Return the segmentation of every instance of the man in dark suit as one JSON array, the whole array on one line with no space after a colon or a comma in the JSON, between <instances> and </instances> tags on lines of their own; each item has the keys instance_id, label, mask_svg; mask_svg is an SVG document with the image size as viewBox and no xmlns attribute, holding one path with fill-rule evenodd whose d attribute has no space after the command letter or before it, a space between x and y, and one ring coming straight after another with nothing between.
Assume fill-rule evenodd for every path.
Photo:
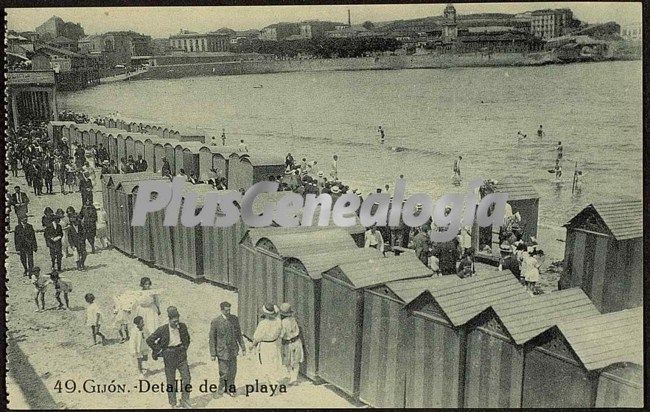
<instances>
[{"instance_id":1,"label":"man in dark suit","mask_svg":"<svg viewBox=\"0 0 650 412\"><path fill-rule=\"evenodd\" d=\"M63 257L62 248L63 231L60 223L60 217L55 215L53 221L45 228L44 235L47 245L50 251L52 266L52 270L61 271L62 257Z\"/></svg>"},{"instance_id":2,"label":"man in dark suit","mask_svg":"<svg viewBox=\"0 0 650 412\"><path fill-rule=\"evenodd\" d=\"M244 356L246 351L238 318L230 313L231 303L223 301L220 305L221 315L212 320L209 335L209 347L212 360L218 360L219 374L219 394L225 392L234 397L235 393L229 390L231 385L235 385L235 381L237 370L237 358L240 346Z\"/></svg>"},{"instance_id":3,"label":"man in dark suit","mask_svg":"<svg viewBox=\"0 0 650 412\"><path fill-rule=\"evenodd\" d=\"M23 216L27 216L28 210L29 199L26 193L22 192L20 186L14 186L15 193L12 194L10 198L11 205L14 207L14 211L16 215L19 219Z\"/></svg>"},{"instance_id":4,"label":"man in dark suit","mask_svg":"<svg viewBox=\"0 0 650 412\"><path fill-rule=\"evenodd\" d=\"M71 246L75 248L78 256L77 265L78 270L85 270L85 262L87 254L86 245L86 236L80 221L80 217L76 216L70 220L71 225L68 233Z\"/></svg>"},{"instance_id":5,"label":"man in dark suit","mask_svg":"<svg viewBox=\"0 0 650 412\"><path fill-rule=\"evenodd\" d=\"M21 263L24 269L24 274L31 277L31 271L34 267L33 258L33 253L37 251L37 244L34 230L32 225L27 222L27 216L19 217L19 225L16 226L14 233L15 250L16 249L20 256Z\"/></svg>"},{"instance_id":6,"label":"man in dark suit","mask_svg":"<svg viewBox=\"0 0 650 412\"><path fill-rule=\"evenodd\" d=\"M142 155L138 155L138 159L135 163L135 168L137 172L143 172L147 171L148 165L148 164Z\"/></svg>"},{"instance_id":7,"label":"man in dark suit","mask_svg":"<svg viewBox=\"0 0 650 412\"><path fill-rule=\"evenodd\" d=\"M155 361L161 355L164 361L168 399L169 403L172 407L176 407L176 391L179 390L182 392L180 405L185 408L190 408L189 399L189 391L186 390L191 381L190 371L187 360L187 350L190 344L190 337L186 325L179 321L179 314L176 307L172 306L167 308L169 323L162 326L157 329L145 340L152 350L152 357ZM176 369L180 372L181 377L180 384L176 386ZM170 385L175 390L169 390Z\"/></svg>"}]
</instances>

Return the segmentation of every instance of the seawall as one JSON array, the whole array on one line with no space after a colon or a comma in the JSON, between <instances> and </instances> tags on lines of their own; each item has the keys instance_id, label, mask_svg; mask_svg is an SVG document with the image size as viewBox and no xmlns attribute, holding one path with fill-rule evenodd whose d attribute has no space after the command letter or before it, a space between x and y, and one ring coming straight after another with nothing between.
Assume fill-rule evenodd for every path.
<instances>
[{"instance_id":1,"label":"seawall","mask_svg":"<svg viewBox=\"0 0 650 412\"><path fill-rule=\"evenodd\" d=\"M147 71L134 76L131 80L178 78L194 76L258 74L307 71L342 71L410 69L425 68L478 67L520 66L538 65L555 63L548 53L532 53L528 54L514 53L498 53L487 56L476 53L466 53L462 54L441 54L407 55L353 58L318 59L270 60L204 63L157 66L150 67Z\"/></svg>"}]
</instances>

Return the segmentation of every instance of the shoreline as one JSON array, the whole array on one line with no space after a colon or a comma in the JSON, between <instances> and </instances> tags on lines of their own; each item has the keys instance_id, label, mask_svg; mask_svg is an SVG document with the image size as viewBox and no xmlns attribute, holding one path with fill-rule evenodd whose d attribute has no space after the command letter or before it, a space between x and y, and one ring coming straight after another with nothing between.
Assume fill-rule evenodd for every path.
<instances>
[{"instance_id":1,"label":"shoreline","mask_svg":"<svg viewBox=\"0 0 650 412\"><path fill-rule=\"evenodd\" d=\"M437 69L487 67L532 67L550 65L562 65L566 64L638 60L632 56L619 56L611 58L583 61L563 61L554 56L552 52L538 52L529 54L515 53L495 53L489 56L478 53L401 55L374 57L318 59L270 60L203 63L188 63L173 65L153 66L141 73L137 73L126 80L132 81L139 80L152 80L171 79L202 76L214 76L300 72L342 71L392 70L415 69Z\"/></svg>"}]
</instances>

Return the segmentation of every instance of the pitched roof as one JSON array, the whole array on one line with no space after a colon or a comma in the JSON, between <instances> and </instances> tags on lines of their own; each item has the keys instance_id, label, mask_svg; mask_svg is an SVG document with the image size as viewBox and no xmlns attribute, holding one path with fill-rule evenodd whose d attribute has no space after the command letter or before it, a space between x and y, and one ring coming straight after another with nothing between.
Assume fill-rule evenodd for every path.
<instances>
[{"instance_id":1,"label":"pitched roof","mask_svg":"<svg viewBox=\"0 0 650 412\"><path fill-rule=\"evenodd\" d=\"M341 264L349 262L366 261L380 257L380 252L374 249L358 248L348 233L338 228L328 228L318 231L296 231L302 228L281 228L266 228L250 229L249 235L252 231L251 239L255 245L260 239L265 238L272 242L281 257L297 259L302 263L310 276L314 279L320 279L323 272ZM266 232L262 237L259 232Z\"/></svg>"},{"instance_id":2,"label":"pitched roof","mask_svg":"<svg viewBox=\"0 0 650 412\"><path fill-rule=\"evenodd\" d=\"M136 173L120 174L106 174L102 175L102 181L106 183L111 182L115 188L121 183L131 181L154 180L159 180L161 177L161 175L150 172L134 172Z\"/></svg>"},{"instance_id":3,"label":"pitched roof","mask_svg":"<svg viewBox=\"0 0 650 412\"><path fill-rule=\"evenodd\" d=\"M408 253L398 256L385 258L379 252L376 258L359 262L346 263L339 265L340 269L351 282L355 289L373 286L390 282L408 279L430 277L433 273L431 269L426 266L413 254Z\"/></svg>"},{"instance_id":4,"label":"pitched roof","mask_svg":"<svg viewBox=\"0 0 650 412\"><path fill-rule=\"evenodd\" d=\"M580 288L573 288L532 297L527 295L506 300L494 306L493 309L515 342L520 345L524 343L554 326L560 321L571 319L583 318L589 316L599 315L600 313L585 293Z\"/></svg>"},{"instance_id":5,"label":"pitched roof","mask_svg":"<svg viewBox=\"0 0 650 412\"><path fill-rule=\"evenodd\" d=\"M589 206L593 207L603 220L613 235L618 240L623 240L642 237L643 233L643 206L641 200L621 200L619 201L614 201L594 203Z\"/></svg>"},{"instance_id":6,"label":"pitched roof","mask_svg":"<svg viewBox=\"0 0 650 412\"><path fill-rule=\"evenodd\" d=\"M597 370L619 362L631 362L642 366L644 349L643 344L643 307L636 308L568 321L559 323L557 327L570 345L587 370Z\"/></svg>"},{"instance_id":7,"label":"pitched roof","mask_svg":"<svg viewBox=\"0 0 650 412\"><path fill-rule=\"evenodd\" d=\"M512 302L525 300L530 298L525 289L509 272L495 272L480 273L469 278L462 279L453 275L449 276L435 277L426 281L398 284L390 284L391 289L408 304L424 292L429 292L445 313L454 326L460 326L466 323L489 308L506 301Z\"/></svg>"},{"instance_id":8,"label":"pitched roof","mask_svg":"<svg viewBox=\"0 0 650 412\"><path fill-rule=\"evenodd\" d=\"M522 177L509 177L498 181L496 185L496 192L503 193L508 193L508 201L514 200L539 199L539 195L529 182L528 182Z\"/></svg>"}]
</instances>

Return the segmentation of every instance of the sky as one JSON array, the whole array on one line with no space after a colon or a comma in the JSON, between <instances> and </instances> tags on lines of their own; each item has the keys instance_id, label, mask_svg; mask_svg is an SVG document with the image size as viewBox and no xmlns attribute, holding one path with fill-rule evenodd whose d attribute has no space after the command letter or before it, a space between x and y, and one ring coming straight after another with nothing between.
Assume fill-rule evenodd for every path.
<instances>
[{"instance_id":1,"label":"sky","mask_svg":"<svg viewBox=\"0 0 650 412\"><path fill-rule=\"evenodd\" d=\"M252 28L260 29L268 25L282 21L297 22L309 19L347 22L347 8L351 10L353 25L369 20L375 22L426 17L441 15L446 4L397 4L393 5L363 5L341 6L337 5L275 6L183 7L95 7L73 8L6 8L8 30L30 31L55 14L64 20L82 24L87 35L120 30L133 30L156 38L169 36L183 29L198 32L209 32L225 26L239 31ZM552 2L512 3L474 3L454 4L458 14L482 13L515 13L531 10L550 8L571 8L578 19L591 23L615 21L622 25L637 24L642 20L642 3L606 2Z\"/></svg>"}]
</instances>

